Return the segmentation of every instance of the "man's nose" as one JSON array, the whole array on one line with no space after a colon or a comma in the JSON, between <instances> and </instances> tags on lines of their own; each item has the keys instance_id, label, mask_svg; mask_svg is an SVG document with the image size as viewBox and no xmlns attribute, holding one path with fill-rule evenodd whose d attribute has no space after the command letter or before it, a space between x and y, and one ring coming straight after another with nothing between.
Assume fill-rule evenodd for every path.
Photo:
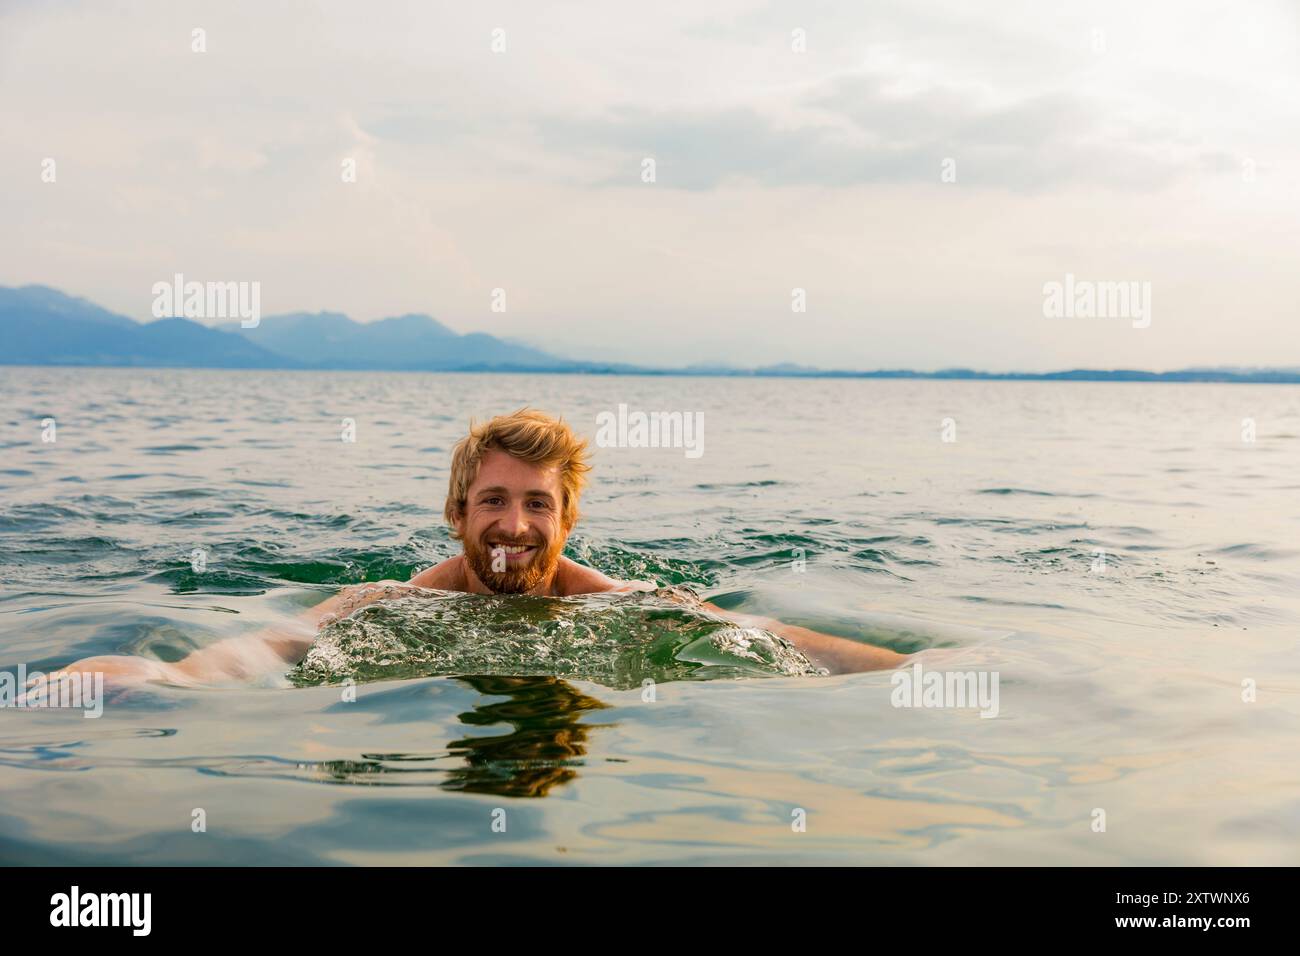
<instances>
[{"instance_id":1,"label":"man's nose","mask_svg":"<svg viewBox=\"0 0 1300 956\"><path fill-rule=\"evenodd\" d=\"M527 536L531 528L527 512L521 504L512 507L508 513L502 520L503 530L512 537L518 539Z\"/></svg>"}]
</instances>

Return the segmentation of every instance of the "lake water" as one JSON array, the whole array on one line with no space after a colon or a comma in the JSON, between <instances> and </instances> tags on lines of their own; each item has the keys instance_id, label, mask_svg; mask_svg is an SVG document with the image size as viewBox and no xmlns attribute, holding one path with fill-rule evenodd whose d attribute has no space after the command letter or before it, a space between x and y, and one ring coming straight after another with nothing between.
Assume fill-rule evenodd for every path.
<instances>
[{"instance_id":1,"label":"lake water","mask_svg":"<svg viewBox=\"0 0 1300 956\"><path fill-rule=\"evenodd\" d=\"M361 673L354 700L327 678L196 689L158 687L111 701L97 720L73 710L0 708L0 861L11 863L449 863L1298 864L1300 848L1300 387L1278 386L0 368L0 669L52 668L89 655L130 652L160 659L277 621L349 583L408 576L458 551L441 520L450 449L470 420L533 404L595 436L598 413L628 408L703 413L703 455L676 448L600 448L569 555L613 575L690 588L717 603L920 655L923 664L999 675L997 717L966 707L898 707L890 672L815 677L683 663L656 643L659 632L696 626L662 607L475 607L448 623L460 641L404 670ZM381 607L371 624L400 639L450 605ZM499 614L532 621L504 642ZM343 419L354 419L356 442L341 441Z\"/></svg>"}]
</instances>

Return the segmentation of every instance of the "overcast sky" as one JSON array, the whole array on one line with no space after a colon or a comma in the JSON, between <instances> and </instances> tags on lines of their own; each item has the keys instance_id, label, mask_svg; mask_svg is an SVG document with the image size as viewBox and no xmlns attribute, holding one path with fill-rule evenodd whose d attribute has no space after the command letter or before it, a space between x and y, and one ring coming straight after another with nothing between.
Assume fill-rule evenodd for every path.
<instances>
[{"instance_id":1,"label":"overcast sky","mask_svg":"<svg viewBox=\"0 0 1300 956\"><path fill-rule=\"evenodd\" d=\"M1119 366L1164 369L1202 364L1300 365L1300 6L1293 2L1090 2L927 0L486 3L0 2L0 284L46 283L147 321L155 282L165 279L260 281L262 312L340 310L361 321L425 311L455 329L518 338L570 357L671 364L793 362L839 368L970 366L997 370ZM1081 280L1150 282L1152 323L1143 329L1124 319L1043 317L1043 285L1069 273ZM807 313L791 312L793 288L806 289ZM492 289L505 289L506 312L492 312ZM641 181L644 158L655 159L656 182ZM206 53L192 52L194 28L205 30ZM56 182L42 182L44 159L55 159ZM342 181L345 159L356 160L357 182ZM795 29L805 31L806 52L792 50ZM505 52L493 52L493 30L504 30Z\"/></svg>"}]
</instances>

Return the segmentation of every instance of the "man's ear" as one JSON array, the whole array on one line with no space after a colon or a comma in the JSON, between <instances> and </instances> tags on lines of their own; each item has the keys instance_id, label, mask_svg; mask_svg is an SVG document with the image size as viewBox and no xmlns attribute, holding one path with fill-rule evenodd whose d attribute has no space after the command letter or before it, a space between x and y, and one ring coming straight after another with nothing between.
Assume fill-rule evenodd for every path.
<instances>
[{"instance_id":1,"label":"man's ear","mask_svg":"<svg viewBox=\"0 0 1300 956\"><path fill-rule=\"evenodd\" d=\"M463 540L465 528L465 512L463 508L459 508L452 514L452 526L455 532L456 537Z\"/></svg>"}]
</instances>

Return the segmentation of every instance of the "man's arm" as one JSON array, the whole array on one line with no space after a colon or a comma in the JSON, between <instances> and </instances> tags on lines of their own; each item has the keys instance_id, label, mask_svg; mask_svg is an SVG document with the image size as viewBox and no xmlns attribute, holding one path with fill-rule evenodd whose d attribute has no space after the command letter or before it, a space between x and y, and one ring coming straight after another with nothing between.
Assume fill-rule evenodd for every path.
<instances>
[{"instance_id":1,"label":"man's arm","mask_svg":"<svg viewBox=\"0 0 1300 956\"><path fill-rule=\"evenodd\" d=\"M63 672L98 672L121 683L155 681L185 686L193 686L230 681L246 681L277 673L301 660L315 641L320 624L329 615L347 614L373 601L413 590L411 583L387 581L351 586L283 622L246 634L223 639L193 652L178 662L168 663L129 655L107 655L87 658L62 668Z\"/></svg>"},{"instance_id":2,"label":"man's arm","mask_svg":"<svg viewBox=\"0 0 1300 956\"><path fill-rule=\"evenodd\" d=\"M897 668L906 661L907 657L890 650L839 637L824 634L796 625L789 625L772 618L729 611L707 602L704 607L742 626L758 628L785 638L790 641L816 664L838 674Z\"/></svg>"},{"instance_id":3,"label":"man's arm","mask_svg":"<svg viewBox=\"0 0 1300 956\"><path fill-rule=\"evenodd\" d=\"M421 588L414 583L438 568L434 568L405 582L388 580L346 587L337 594L302 612L287 622L264 628L249 634L228 638L196 651L172 666L185 683L253 679L257 677L283 671L285 665L293 665L301 661L315 641L321 624L328 618L347 615L372 602L415 592Z\"/></svg>"},{"instance_id":4,"label":"man's arm","mask_svg":"<svg viewBox=\"0 0 1300 956\"><path fill-rule=\"evenodd\" d=\"M909 658L890 650L788 624L772 618L729 611L709 602L702 602L704 608L741 626L759 628L789 640L816 664L836 673L847 673L889 669L902 665ZM619 581L608 577L595 570L566 560L574 593L651 590L657 589L657 584L641 581Z\"/></svg>"}]
</instances>

